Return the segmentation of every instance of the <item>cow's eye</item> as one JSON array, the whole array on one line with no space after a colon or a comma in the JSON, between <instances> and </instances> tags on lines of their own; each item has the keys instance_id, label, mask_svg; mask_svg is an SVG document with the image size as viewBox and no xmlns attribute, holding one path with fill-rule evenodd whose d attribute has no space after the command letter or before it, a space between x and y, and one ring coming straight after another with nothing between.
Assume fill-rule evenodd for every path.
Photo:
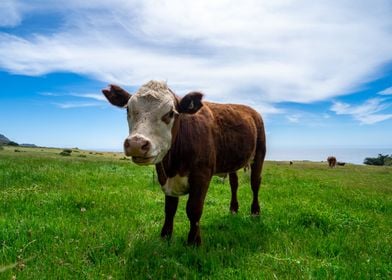
<instances>
[{"instance_id":1,"label":"cow's eye","mask_svg":"<svg viewBox=\"0 0 392 280\"><path fill-rule=\"evenodd\" d=\"M162 118L162 121L166 123L167 124L169 124L171 120L174 116L175 114L174 110L170 110L169 112L165 114Z\"/></svg>"}]
</instances>

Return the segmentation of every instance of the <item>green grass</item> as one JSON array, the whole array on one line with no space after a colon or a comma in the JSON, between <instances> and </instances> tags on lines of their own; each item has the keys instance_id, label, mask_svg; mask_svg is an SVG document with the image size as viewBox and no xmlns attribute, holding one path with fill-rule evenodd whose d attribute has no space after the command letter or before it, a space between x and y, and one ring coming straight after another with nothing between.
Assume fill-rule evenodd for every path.
<instances>
[{"instance_id":1,"label":"green grass","mask_svg":"<svg viewBox=\"0 0 392 280\"><path fill-rule=\"evenodd\" d=\"M392 168L349 165L329 170L326 163L310 163L296 162L291 166L283 162L266 162L260 196L262 213L260 218L250 217L251 194L248 175L241 172L239 194L240 210L236 216L229 213L230 187L214 176L206 201L201 223L203 244L199 249L185 245L189 226L185 211L186 197L181 199L175 222L173 239L168 242L160 239L159 234L163 221L164 196L154 179L152 167L138 167L122 159L122 154L99 153L75 150L67 157L59 155L62 149L5 148L0 154L0 279L120 279L392 279Z\"/></svg>"}]
</instances>

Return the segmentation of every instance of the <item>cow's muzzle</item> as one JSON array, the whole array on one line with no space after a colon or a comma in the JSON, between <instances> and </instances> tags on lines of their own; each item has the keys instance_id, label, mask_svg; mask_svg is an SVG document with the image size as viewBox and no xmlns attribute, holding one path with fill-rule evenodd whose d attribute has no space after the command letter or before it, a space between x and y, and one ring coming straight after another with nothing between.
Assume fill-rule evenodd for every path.
<instances>
[{"instance_id":1,"label":"cow's muzzle","mask_svg":"<svg viewBox=\"0 0 392 280\"><path fill-rule=\"evenodd\" d=\"M126 156L131 156L133 160L137 163L141 163L144 161L148 161L152 158L149 154L149 153L151 149L151 142L147 139L141 136L134 136L130 138L127 138L124 142L124 152Z\"/></svg>"}]
</instances>

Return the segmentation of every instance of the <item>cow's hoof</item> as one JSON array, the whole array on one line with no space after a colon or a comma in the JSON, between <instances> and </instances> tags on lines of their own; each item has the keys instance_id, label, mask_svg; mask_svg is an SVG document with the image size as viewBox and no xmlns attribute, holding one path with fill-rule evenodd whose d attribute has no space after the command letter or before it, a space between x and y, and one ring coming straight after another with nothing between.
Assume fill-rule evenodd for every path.
<instances>
[{"instance_id":1,"label":"cow's hoof","mask_svg":"<svg viewBox=\"0 0 392 280\"><path fill-rule=\"evenodd\" d=\"M230 209L231 214L236 214L238 213L238 209L239 209L238 203L236 204L232 203L234 204L231 204Z\"/></svg>"},{"instance_id":2,"label":"cow's hoof","mask_svg":"<svg viewBox=\"0 0 392 280\"><path fill-rule=\"evenodd\" d=\"M260 212L255 212L257 213L251 213L251 216L254 218L256 218L260 217Z\"/></svg>"},{"instance_id":3,"label":"cow's hoof","mask_svg":"<svg viewBox=\"0 0 392 280\"><path fill-rule=\"evenodd\" d=\"M238 208L230 208L230 213L234 215L237 214L238 214Z\"/></svg>"},{"instance_id":4,"label":"cow's hoof","mask_svg":"<svg viewBox=\"0 0 392 280\"><path fill-rule=\"evenodd\" d=\"M254 216L259 216L260 214L260 206L257 204L253 204L251 208L251 215Z\"/></svg>"},{"instance_id":5,"label":"cow's hoof","mask_svg":"<svg viewBox=\"0 0 392 280\"><path fill-rule=\"evenodd\" d=\"M171 239L171 235L161 235L161 239L164 241L170 241Z\"/></svg>"},{"instance_id":6,"label":"cow's hoof","mask_svg":"<svg viewBox=\"0 0 392 280\"><path fill-rule=\"evenodd\" d=\"M201 246L201 240L189 241L188 239L187 245L190 246L197 247Z\"/></svg>"},{"instance_id":7,"label":"cow's hoof","mask_svg":"<svg viewBox=\"0 0 392 280\"><path fill-rule=\"evenodd\" d=\"M164 227L161 232L161 238L164 239L168 240L170 239L172 235L172 231L168 230L167 231Z\"/></svg>"},{"instance_id":8,"label":"cow's hoof","mask_svg":"<svg viewBox=\"0 0 392 280\"><path fill-rule=\"evenodd\" d=\"M201 245L201 238L199 234L198 236L190 237L189 235L188 240L187 244L190 246L194 246L197 247Z\"/></svg>"}]
</instances>

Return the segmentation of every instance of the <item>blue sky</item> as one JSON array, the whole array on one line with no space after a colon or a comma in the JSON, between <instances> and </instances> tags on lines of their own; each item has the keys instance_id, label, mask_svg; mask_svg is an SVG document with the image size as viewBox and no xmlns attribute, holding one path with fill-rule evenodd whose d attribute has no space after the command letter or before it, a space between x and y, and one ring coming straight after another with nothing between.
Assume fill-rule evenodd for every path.
<instances>
[{"instance_id":1,"label":"blue sky","mask_svg":"<svg viewBox=\"0 0 392 280\"><path fill-rule=\"evenodd\" d=\"M217 1L136 1L114 0L81 1L71 0L64 2L44 0L3 0L0 4L0 80L2 84L0 92L0 132L18 143L32 143L43 146L74 147L89 149L121 149L123 140L128 134L125 112L109 105L103 98L100 90L110 83L116 83L132 91L151 79L166 80L171 88L180 96L194 90L203 90L206 100L249 104L261 112L265 120L269 147L392 147L392 2L387 0L335 1L268 1L245 0L240 2L227 0Z\"/></svg>"}]
</instances>

